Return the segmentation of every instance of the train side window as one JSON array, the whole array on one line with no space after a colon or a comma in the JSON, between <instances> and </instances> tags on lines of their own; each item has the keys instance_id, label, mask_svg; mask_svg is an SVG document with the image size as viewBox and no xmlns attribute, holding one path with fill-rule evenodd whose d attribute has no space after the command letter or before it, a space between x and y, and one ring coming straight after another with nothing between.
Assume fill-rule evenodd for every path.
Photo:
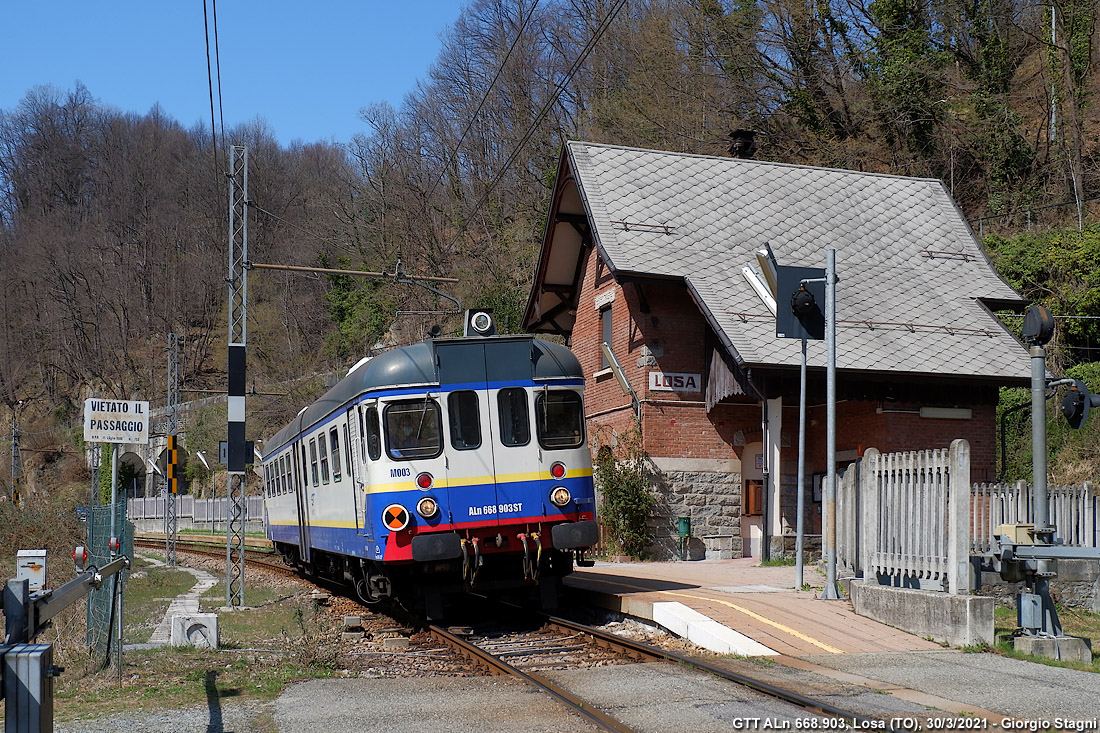
<instances>
[{"instance_id":1,"label":"train side window","mask_svg":"<svg viewBox=\"0 0 1100 733\"><path fill-rule=\"evenodd\" d=\"M329 460L325 434L323 431L317 436L318 450L320 460L321 480L323 484L328 484L330 479L329 472Z\"/></svg>"},{"instance_id":2,"label":"train side window","mask_svg":"<svg viewBox=\"0 0 1100 733\"><path fill-rule=\"evenodd\" d=\"M576 448L582 445L584 438L584 419L581 399L579 394L570 390L541 391L536 397L536 426L539 442L546 449Z\"/></svg>"},{"instance_id":3,"label":"train side window","mask_svg":"<svg viewBox=\"0 0 1100 733\"><path fill-rule=\"evenodd\" d=\"M352 467L351 460L352 462L351 447L350 449L351 444L349 436L349 424L345 423L343 426L343 434L344 442L343 446L344 450L344 464L348 467L349 473L352 473Z\"/></svg>"},{"instance_id":4,"label":"train side window","mask_svg":"<svg viewBox=\"0 0 1100 733\"><path fill-rule=\"evenodd\" d=\"M449 395L447 402L449 417L451 445L458 450L468 450L478 448L481 444L480 418L477 392L469 390L454 391Z\"/></svg>"},{"instance_id":5,"label":"train side window","mask_svg":"<svg viewBox=\"0 0 1100 733\"><path fill-rule=\"evenodd\" d=\"M366 409L366 447L371 460L378 460L381 456L381 438L379 426L379 418L377 406L372 406Z\"/></svg>"},{"instance_id":6,"label":"train side window","mask_svg":"<svg viewBox=\"0 0 1100 733\"><path fill-rule=\"evenodd\" d=\"M309 443L311 472L312 476L312 486L316 487L320 483L319 476L316 439L310 439Z\"/></svg>"},{"instance_id":7,"label":"train side window","mask_svg":"<svg viewBox=\"0 0 1100 733\"><path fill-rule=\"evenodd\" d=\"M291 476L291 457L289 453L283 455L281 459L282 463L281 482L281 493L286 494L290 492Z\"/></svg>"},{"instance_id":8,"label":"train side window","mask_svg":"<svg viewBox=\"0 0 1100 733\"><path fill-rule=\"evenodd\" d=\"M521 446L530 443L530 431L527 396L526 390L522 388L505 388L498 391L498 401L501 441L504 446Z\"/></svg>"},{"instance_id":9,"label":"train side window","mask_svg":"<svg viewBox=\"0 0 1100 733\"><path fill-rule=\"evenodd\" d=\"M279 495L283 494L285 485L283 473L284 464L284 457L280 456L276 461L273 467L276 475L273 477L274 493Z\"/></svg>"},{"instance_id":10,"label":"train side window","mask_svg":"<svg viewBox=\"0 0 1100 733\"><path fill-rule=\"evenodd\" d=\"M329 432L329 439L331 453L332 475L334 482L339 482L342 477L342 470L339 445L339 435L337 427L332 427Z\"/></svg>"},{"instance_id":11,"label":"train side window","mask_svg":"<svg viewBox=\"0 0 1100 733\"><path fill-rule=\"evenodd\" d=\"M435 400L428 398L423 399L395 401L386 405L384 412L387 451L391 458L402 460L437 457L442 451L440 408Z\"/></svg>"},{"instance_id":12,"label":"train side window","mask_svg":"<svg viewBox=\"0 0 1100 733\"><path fill-rule=\"evenodd\" d=\"M270 465L265 466L265 493L267 496L271 496L271 469Z\"/></svg>"},{"instance_id":13,"label":"train side window","mask_svg":"<svg viewBox=\"0 0 1100 733\"><path fill-rule=\"evenodd\" d=\"M301 460L302 482L302 488L305 489L309 484L308 465L305 441L301 445Z\"/></svg>"}]
</instances>

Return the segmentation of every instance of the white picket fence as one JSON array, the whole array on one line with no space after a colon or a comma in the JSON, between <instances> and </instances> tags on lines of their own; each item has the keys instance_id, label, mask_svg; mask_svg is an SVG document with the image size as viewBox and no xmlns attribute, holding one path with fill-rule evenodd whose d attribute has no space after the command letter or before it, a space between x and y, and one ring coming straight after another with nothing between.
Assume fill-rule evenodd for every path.
<instances>
[{"instance_id":1,"label":"white picket fence","mask_svg":"<svg viewBox=\"0 0 1100 733\"><path fill-rule=\"evenodd\" d=\"M214 499L198 499L191 495L178 495L176 517L182 519L192 520L196 523L207 522L225 522L227 515L227 499L223 497ZM127 517L130 521L160 519L165 517L165 497L140 497L127 499ZM263 520L263 497L245 497L245 520Z\"/></svg>"},{"instance_id":2,"label":"white picket fence","mask_svg":"<svg viewBox=\"0 0 1100 733\"><path fill-rule=\"evenodd\" d=\"M993 550L994 533L1000 524L1031 523L1031 488L1024 481L1013 484L970 484L969 444L964 440L955 440L948 449L884 454L869 448L861 460L849 467L838 482L837 538L838 568L842 574L880 579L893 585L945 590L957 594L969 591L970 554L981 555ZM1091 483L1076 486L1055 486L1048 489L1051 523L1057 528L1056 536L1067 546L1100 547L1099 505Z\"/></svg>"},{"instance_id":3,"label":"white picket fence","mask_svg":"<svg viewBox=\"0 0 1100 733\"><path fill-rule=\"evenodd\" d=\"M982 554L993 549L994 532L1000 524L1033 523L1031 486L1020 480L1014 484L980 484L972 486L971 553ZM1086 482L1081 485L1063 485L1048 487L1050 521L1056 529L1056 535L1066 546L1087 547L1099 547L1097 520L1098 503L1092 483Z\"/></svg>"},{"instance_id":4,"label":"white picket fence","mask_svg":"<svg viewBox=\"0 0 1100 733\"><path fill-rule=\"evenodd\" d=\"M877 577L897 586L941 590L954 594L968 593L969 587L970 470L969 444L964 440L956 440L946 449L884 454L873 448L866 451L861 461L848 468L838 486L837 550L841 570L867 577Z\"/></svg>"}]
</instances>

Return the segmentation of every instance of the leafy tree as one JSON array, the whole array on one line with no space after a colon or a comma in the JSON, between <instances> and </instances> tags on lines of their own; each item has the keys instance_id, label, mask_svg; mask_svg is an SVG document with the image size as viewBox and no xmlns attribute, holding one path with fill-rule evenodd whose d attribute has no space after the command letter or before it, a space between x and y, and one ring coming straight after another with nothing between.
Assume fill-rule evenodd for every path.
<instances>
[{"instance_id":1,"label":"leafy tree","mask_svg":"<svg viewBox=\"0 0 1100 733\"><path fill-rule=\"evenodd\" d=\"M1016 289L1026 297L1045 305L1058 320L1055 336L1048 349L1052 351L1054 366L1059 367L1078 361L1090 361L1095 349L1100 346L1100 269L1095 264L1100 261L1100 225L1092 224L1079 231L1075 229L1052 229L1044 232L1024 233L1011 237L988 235L983 242L998 272Z\"/></svg>"}]
</instances>

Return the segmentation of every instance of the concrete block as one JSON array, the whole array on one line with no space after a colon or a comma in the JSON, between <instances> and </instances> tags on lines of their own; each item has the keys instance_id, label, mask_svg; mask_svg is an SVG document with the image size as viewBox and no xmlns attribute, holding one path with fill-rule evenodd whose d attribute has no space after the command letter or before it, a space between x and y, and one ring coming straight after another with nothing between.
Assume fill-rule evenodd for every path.
<instances>
[{"instance_id":1,"label":"concrete block","mask_svg":"<svg viewBox=\"0 0 1100 733\"><path fill-rule=\"evenodd\" d=\"M916 590L879 585L874 580L853 580L850 585L851 598L856 613L922 637L959 647L994 643L993 609L994 599L980 596L952 595L943 592Z\"/></svg>"},{"instance_id":2,"label":"concrete block","mask_svg":"<svg viewBox=\"0 0 1100 733\"><path fill-rule=\"evenodd\" d=\"M211 648L218 648L218 619L217 614L205 613L181 614L172 616L171 623L171 646L191 646Z\"/></svg>"},{"instance_id":3,"label":"concrete block","mask_svg":"<svg viewBox=\"0 0 1100 733\"><path fill-rule=\"evenodd\" d=\"M410 640L406 637L390 637L382 640L383 649L390 650L397 650L410 648Z\"/></svg>"},{"instance_id":4,"label":"concrete block","mask_svg":"<svg viewBox=\"0 0 1100 733\"><path fill-rule=\"evenodd\" d=\"M349 631L359 629L362 627L362 620L360 616L356 615L345 615L343 618L343 627L345 631Z\"/></svg>"},{"instance_id":5,"label":"concrete block","mask_svg":"<svg viewBox=\"0 0 1100 733\"><path fill-rule=\"evenodd\" d=\"M1019 636L1014 639L1014 648L1018 652L1034 656L1066 661L1073 661L1090 664L1092 660L1091 639L1069 636L1051 637Z\"/></svg>"}]
</instances>

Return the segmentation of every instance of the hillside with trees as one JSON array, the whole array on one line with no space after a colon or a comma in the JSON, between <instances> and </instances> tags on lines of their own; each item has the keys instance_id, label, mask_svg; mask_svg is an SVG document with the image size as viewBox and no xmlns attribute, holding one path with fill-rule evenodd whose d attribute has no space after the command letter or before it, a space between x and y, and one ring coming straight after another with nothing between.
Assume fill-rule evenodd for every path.
<instances>
[{"instance_id":1,"label":"hillside with trees","mask_svg":"<svg viewBox=\"0 0 1100 733\"><path fill-rule=\"evenodd\" d=\"M1053 366L1060 372L1095 360L1100 302L1095 264L1100 234L1089 222L1089 202L1097 189L1097 74L1092 63L1097 12L1092 3L1055 0L1052 36L1051 6L1021 2L766 0L473 0L446 36L436 63L399 109L363 100L363 133L342 145L319 143L280 146L262 119L228 131L224 141L203 127L185 128L157 107L145 112L115 110L97 101L94 89L30 89L17 107L0 111L0 393L5 427L16 408L35 461L74 446L73 425L86 395L162 401L168 390L167 333L179 334L181 390L224 389L228 241L225 143L249 147L249 256L253 262L394 272L399 261L409 274L455 277L459 284L444 289L467 306L494 307L508 330L517 330L530 283L561 145L570 139L724 156L733 129L756 130L760 159L943 179L1008 281L1061 316ZM425 288L371 279L254 270L249 279L249 386L276 395L250 401L250 432L258 436L295 413L321 388L320 375L338 371L382 347L419 340L433 322L454 330L453 303Z\"/></svg>"}]
</instances>

